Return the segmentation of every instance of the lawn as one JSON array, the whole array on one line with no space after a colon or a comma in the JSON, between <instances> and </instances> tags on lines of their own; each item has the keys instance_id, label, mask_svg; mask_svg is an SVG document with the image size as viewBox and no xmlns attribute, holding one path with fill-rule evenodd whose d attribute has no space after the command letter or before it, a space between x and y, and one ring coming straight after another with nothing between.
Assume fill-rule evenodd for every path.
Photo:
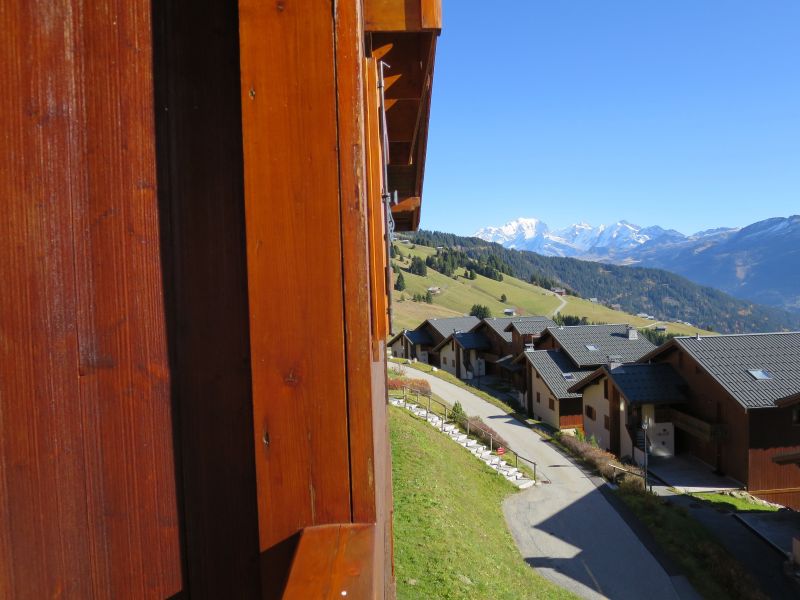
<instances>
[{"instance_id":1,"label":"lawn","mask_svg":"<svg viewBox=\"0 0 800 600\"><path fill-rule=\"evenodd\" d=\"M736 560L722 547L705 527L689 515L685 509L670 504L657 496L636 490L631 486L620 486L618 495L648 529L661 547L680 567L700 594L708 599L730 598L736 600L766 600L757 585Z\"/></svg>"},{"instance_id":2,"label":"lawn","mask_svg":"<svg viewBox=\"0 0 800 600\"><path fill-rule=\"evenodd\" d=\"M732 512L748 512L753 511L776 512L780 509L774 506L757 503L750 500L725 494L713 493L697 493L692 495L694 498L710 504L715 508L728 510Z\"/></svg>"},{"instance_id":3,"label":"lawn","mask_svg":"<svg viewBox=\"0 0 800 600\"><path fill-rule=\"evenodd\" d=\"M403 328L413 329L427 318L468 314L473 305L480 304L488 307L493 316L502 316L504 309L515 308L518 315L539 315L550 316L560 303L560 299L548 291L506 274L501 282L478 275L474 281L464 278L464 268L459 268L456 272L457 278L449 277L429 268L425 277L412 274L407 271L411 261L410 256L418 256L424 259L437 251L433 248L417 245L413 248L401 244L399 248L404 258L395 257L392 261L402 269L406 287L402 292L395 291L395 327L398 331ZM652 327L657 324L666 326L669 333L689 335L699 332L703 334L711 333L676 323L657 322L645 319L576 297L567 296L561 314L584 317L593 322L616 323L628 323L637 327ZM429 287L439 287L440 293L433 295L433 304L417 303L410 300L416 294L425 294ZM508 300L504 303L499 300L504 294Z\"/></svg>"},{"instance_id":4,"label":"lawn","mask_svg":"<svg viewBox=\"0 0 800 600\"><path fill-rule=\"evenodd\" d=\"M515 491L514 486L430 426L401 409L390 407L390 422L393 466L395 558L398 599L470 599L575 598L571 594L544 579L523 561L506 526L501 507L502 500Z\"/></svg>"}]
</instances>

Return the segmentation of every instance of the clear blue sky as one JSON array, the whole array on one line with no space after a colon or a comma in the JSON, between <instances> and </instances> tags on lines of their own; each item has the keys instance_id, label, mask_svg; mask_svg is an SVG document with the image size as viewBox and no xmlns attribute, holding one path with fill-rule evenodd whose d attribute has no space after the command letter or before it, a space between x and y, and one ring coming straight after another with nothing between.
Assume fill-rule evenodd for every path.
<instances>
[{"instance_id":1,"label":"clear blue sky","mask_svg":"<svg viewBox=\"0 0 800 600\"><path fill-rule=\"evenodd\" d=\"M510 0L502 2L443 0L444 30L438 44L421 227L469 235L483 225L497 225L520 216L539 217L555 229L582 219L596 225L623 219L642 225L660 225L688 233L716 226L741 226L769 217L800 213L800 0Z\"/></svg>"}]
</instances>

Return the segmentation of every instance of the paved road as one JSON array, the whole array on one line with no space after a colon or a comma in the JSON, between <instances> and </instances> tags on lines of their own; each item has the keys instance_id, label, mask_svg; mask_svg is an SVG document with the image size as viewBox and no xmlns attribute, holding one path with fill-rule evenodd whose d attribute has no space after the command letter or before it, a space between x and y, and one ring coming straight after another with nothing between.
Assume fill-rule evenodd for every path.
<instances>
[{"instance_id":1,"label":"paved road","mask_svg":"<svg viewBox=\"0 0 800 600\"><path fill-rule=\"evenodd\" d=\"M671 600L697 597L684 578L670 576L605 498L589 476L559 453L525 425L469 392L425 373L412 371L410 375L429 381L433 392L451 403L460 402L467 414L479 416L505 439L514 450L537 462L537 476L550 482L509 497L503 507L507 522L525 560L545 577L585 598Z\"/></svg>"}]
</instances>

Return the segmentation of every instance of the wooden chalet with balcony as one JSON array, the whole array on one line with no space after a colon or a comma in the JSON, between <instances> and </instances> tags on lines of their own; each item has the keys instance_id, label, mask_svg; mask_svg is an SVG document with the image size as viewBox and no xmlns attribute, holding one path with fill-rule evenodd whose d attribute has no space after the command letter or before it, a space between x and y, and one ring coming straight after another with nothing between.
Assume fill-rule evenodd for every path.
<instances>
[{"instance_id":1,"label":"wooden chalet with balcony","mask_svg":"<svg viewBox=\"0 0 800 600\"><path fill-rule=\"evenodd\" d=\"M800 452L800 413L791 402L800 392L800 332L683 337L675 338L643 357L641 362L668 363L685 382L687 402L678 414L674 408L663 419L675 423L675 452L686 452L698 458L716 470L743 483L750 493L769 501L800 510L800 470L794 464L781 464L781 458Z\"/></svg>"},{"instance_id":2,"label":"wooden chalet with balcony","mask_svg":"<svg viewBox=\"0 0 800 600\"><path fill-rule=\"evenodd\" d=\"M110 1L9 2L2 11L4 151L0 176L6 214L0 237L3 282L0 309L0 598L394 598L390 453L388 448L385 342L389 334L388 235L419 224L435 53L441 22L440 0L346 0L314 2Z\"/></svg>"}]
</instances>

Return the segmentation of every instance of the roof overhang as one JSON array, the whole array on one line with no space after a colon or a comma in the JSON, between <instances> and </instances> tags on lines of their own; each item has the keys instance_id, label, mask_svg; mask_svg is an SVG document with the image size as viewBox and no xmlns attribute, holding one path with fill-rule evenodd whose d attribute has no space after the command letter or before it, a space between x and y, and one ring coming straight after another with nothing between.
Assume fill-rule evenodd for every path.
<instances>
[{"instance_id":1,"label":"roof overhang","mask_svg":"<svg viewBox=\"0 0 800 600\"><path fill-rule=\"evenodd\" d=\"M427 142L436 41L441 29L441 0L364 0L364 21L370 44L372 57L384 63L386 121L389 146L387 190L397 193L397 203L391 208L396 231L411 231L419 228L421 203Z\"/></svg>"},{"instance_id":2,"label":"roof overhang","mask_svg":"<svg viewBox=\"0 0 800 600\"><path fill-rule=\"evenodd\" d=\"M794 406L800 404L800 392L775 401L775 405L781 408Z\"/></svg>"}]
</instances>

